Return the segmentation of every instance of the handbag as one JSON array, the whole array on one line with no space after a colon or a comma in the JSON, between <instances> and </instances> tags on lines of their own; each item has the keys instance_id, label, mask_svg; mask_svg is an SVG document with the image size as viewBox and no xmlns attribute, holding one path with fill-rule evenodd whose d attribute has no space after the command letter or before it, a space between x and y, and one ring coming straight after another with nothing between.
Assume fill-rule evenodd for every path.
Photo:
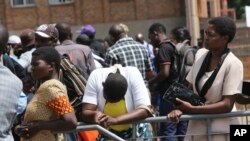
<instances>
[{"instance_id":1,"label":"handbag","mask_svg":"<svg viewBox=\"0 0 250 141\"><path fill-rule=\"evenodd\" d=\"M185 86L184 85L177 82L174 82L166 91L163 96L163 99L172 103L176 106L178 106L180 104L177 100L176 102L176 98L178 98L182 100L186 101L195 106L202 105L204 105L205 101L206 101L204 97L199 96L199 95L194 93L193 91L189 89Z\"/></svg>"},{"instance_id":2,"label":"handbag","mask_svg":"<svg viewBox=\"0 0 250 141\"><path fill-rule=\"evenodd\" d=\"M209 51L205 58L197 75L195 83L196 88L198 92L198 94L195 94L194 92L183 85L179 83L175 82L173 82L164 94L163 97L164 100L174 103L177 107L180 103L179 104L176 100L176 98L186 101L195 106L201 105L205 105L204 104L206 100L204 97L208 90L211 86L212 85L215 78L227 55L229 54L230 50L227 48L226 47L217 66L212 74L203 86L201 90L198 89L198 83L201 78L204 74L208 68L208 64L210 64L211 56L211 51Z\"/></svg>"}]
</instances>

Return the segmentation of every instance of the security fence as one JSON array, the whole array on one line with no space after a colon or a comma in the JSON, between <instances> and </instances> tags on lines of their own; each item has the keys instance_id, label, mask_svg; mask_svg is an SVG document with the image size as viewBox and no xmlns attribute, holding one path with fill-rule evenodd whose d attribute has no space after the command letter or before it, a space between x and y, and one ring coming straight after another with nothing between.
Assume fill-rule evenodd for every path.
<instances>
[{"instance_id":1,"label":"security fence","mask_svg":"<svg viewBox=\"0 0 250 141\"><path fill-rule=\"evenodd\" d=\"M245 111L241 110L243 111L237 111L228 113L220 114L204 114L186 115L182 115L181 118L182 121L188 120L192 120L205 119L207 120L207 137L208 141L212 141L212 135L218 134L222 135L223 134L227 135L230 133L212 133L211 130L211 124L210 124L212 119L222 118L233 117L241 117L241 123L244 124L248 124L248 116L250 116L250 111ZM123 141L125 140L117 136L111 132L102 127L98 125L88 125L80 122L76 130L79 131L85 130L83 131L90 130L97 130L102 134L103 134L112 140L119 141ZM134 124L141 123L152 123L169 122L166 117L167 116L162 116L158 117L150 117L144 120L134 123ZM136 138L135 133L133 133L133 135L132 139L138 139L140 138ZM197 135L185 135L188 136L199 136ZM153 137L151 140L156 139L157 137ZM137 126L133 126L134 129ZM132 131L136 131L135 129ZM159 138L161 138L162 137L158 137ZM145 140L147 139L142 139Z\"/></svg>"}]
</instances>

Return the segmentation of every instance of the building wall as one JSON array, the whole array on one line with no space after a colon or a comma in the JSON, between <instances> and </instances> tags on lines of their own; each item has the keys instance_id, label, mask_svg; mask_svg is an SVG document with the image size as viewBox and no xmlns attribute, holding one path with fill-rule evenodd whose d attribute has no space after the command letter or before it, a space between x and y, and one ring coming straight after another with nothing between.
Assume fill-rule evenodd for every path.
<instances>
[{"instance_id":1,"label":"building wall","mask_svg":"<svg viewBox=\"0 0 250 141\"><path fill-rule=\"evenodd\" d=\"M4 23L9 29L13 30L17 30L25 28L32 28L37 26L43 23L47 23L66 22L72 25L81 25L87 23L95 24L102 23L134 21L142 20L159 19L175 17L185 17L185 12L184 8L185 4L183 0L131 0L75 0L74 3L61 5L49 5L48 0L36 0L36 5L29 7L23 7L15 8L11 7L10 0L2 0L0 3L0 16L4 18ZM5 8L3 11L1 7Z\"/></svg>"}]
</instances>

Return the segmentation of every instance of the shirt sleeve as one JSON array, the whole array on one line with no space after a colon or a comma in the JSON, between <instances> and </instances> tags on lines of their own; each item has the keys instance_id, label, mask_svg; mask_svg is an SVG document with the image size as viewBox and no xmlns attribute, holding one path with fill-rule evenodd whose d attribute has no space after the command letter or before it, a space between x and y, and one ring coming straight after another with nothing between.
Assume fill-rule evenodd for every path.
<instances>
[{"instance_id":1,"label":"shirt sleeve","mask_svg":"<svg viewBox=\"0 0 250 141\"><path fill-rule=\"evenodd\" d=\"M94 70L90 75L88 79L84 94L82 101L84 103L88 103L92 104L97 105L97 100L98 90L97 86L98 84L96 80L96 78L98 74L95 72L98 70Z\"/></svg>"},{"instance_id":2,"label":"shirt sleeve","mask_svg":"<svg viewBox=\"0 0 250 141\"><path fill-rule=\"evenodd\" d=\"M165 44L161 44L158 56L159 60L159 64L162 65L167 64L171 64L174 53L174 47L169 43L163 43Z\"/></svg>"},{"instance_id":3,"label":"shirt sleeve","mask_svg":"<svg viewBox=\"0 0 250 141\"><path fill-rule=\"evenodd\" d=\"M136 68L132 68L134 69L130 69L133 71L130 71L130 76L131 90L133 102L135 106L135 108L137 108L145 105L147 106L151 105L151 103L149 93L144 82L142 77L138 69Z\"/></svg>"},{"instance_id":4,"label":"shirt sleeve","mask_svg":"<svg viewBox=\"0 0 250 141\"><path fill-rule=\"evenodd\" d=\"M70 103L66 93L65 92L59 85L51 85L53 86L49 86L48 89L47 93L50 94L50 99L47 103L47 106L54 111L57 116L59 117L65 114L73 112L74 110Z\"/></svg>"},{"instance_id":5,"label":"shirt sleeve","mask_svg":"<svg viewBox=\"0 0 250 141\"><path fill-rule=\"evenodd\" d=\"M243 66L241 62L242 61L237 60L237 62L233 62L233 60L229 65L226 72L224 80L223 89L222 95L230 95L237 94L242 92L243 75Z\"/></svg>"}]
</instances>

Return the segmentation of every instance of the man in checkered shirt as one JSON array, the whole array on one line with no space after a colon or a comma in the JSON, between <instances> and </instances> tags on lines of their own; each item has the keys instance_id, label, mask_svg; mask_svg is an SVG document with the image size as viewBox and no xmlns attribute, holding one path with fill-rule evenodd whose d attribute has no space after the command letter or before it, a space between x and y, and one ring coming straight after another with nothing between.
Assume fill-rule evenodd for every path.
<instances>
[{"instance_id":1,"label":"man in checkered shirt","mask_svg":"<svg viewBox=\"0 0 250 141\"><path fill-rule=\"evenodd\" d=\"M111 39L115 44L107 50L107 52L105 60L106 63L111 65L117 63L113 61L117 61L119 60L123 65L128 66L134 66L138 68L142 75L145 82L154 76L153 70L148 51L143 45L137 42L132 38L127 36L128 29L126 25L122 24L115 24L110 28L109 33Z\"/></svg>"}]
</instances>

